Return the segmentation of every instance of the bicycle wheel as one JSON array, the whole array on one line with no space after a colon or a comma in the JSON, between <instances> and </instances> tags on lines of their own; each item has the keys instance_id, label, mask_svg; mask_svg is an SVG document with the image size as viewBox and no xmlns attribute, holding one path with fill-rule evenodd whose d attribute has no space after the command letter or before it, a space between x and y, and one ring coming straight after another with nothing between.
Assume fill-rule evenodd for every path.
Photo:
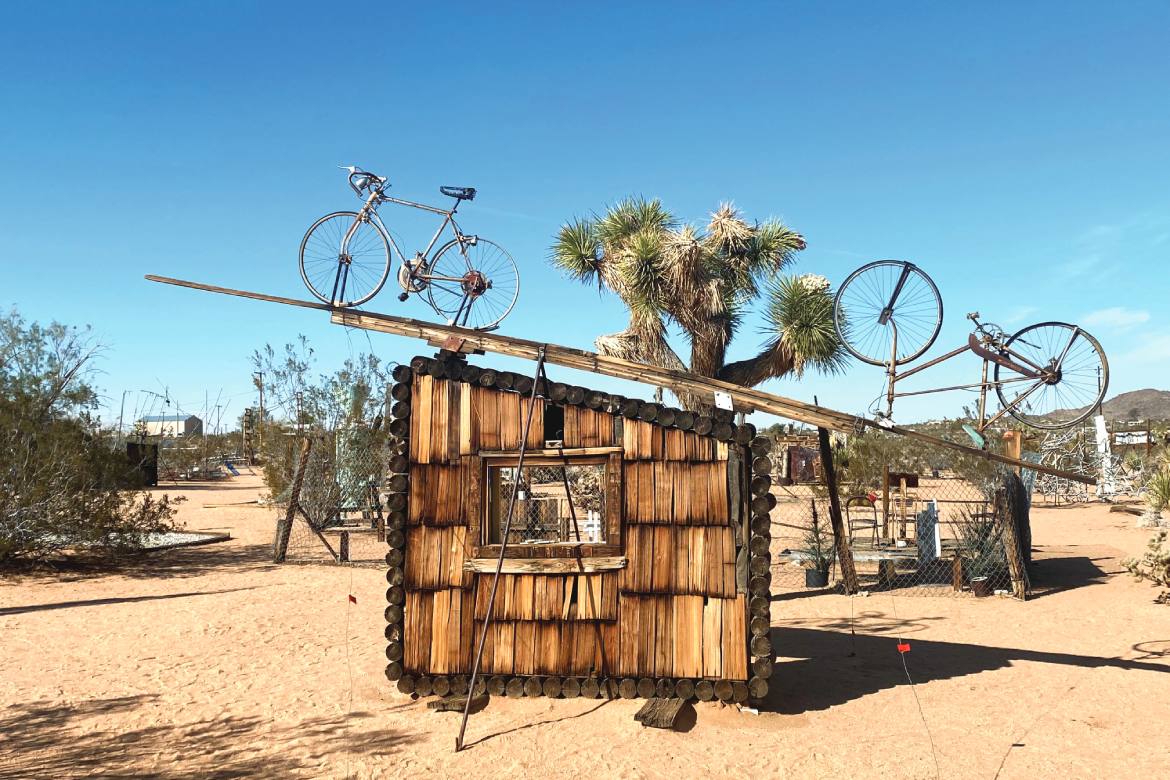
<instances>
[{"instance_id":1,"label":"bicycle wheel","mask_svg":"<svg viewBox=\"0 0 1170 780\"><path fill-rule=\"evenodd\" d=\"M477 330L493 329L512 309L518 296L519 280L517 266L508 252L493 242L477 237L474 244L460 245L458 239L452 239L437 252L422 277L427 283L428 301L437 314L447 319L448 323Z\"/></svg>"},{"instance_id":2,"label":"bicycle wheel","mask_svg":"<svg viewBox=\"0 0 1170 780\"><path fill-rule=\"evenodd\" d=\"M344 257L341 250L344 238L359 216L356 212L335 212L320 219L311 226L301 242L299 263L302 279L312 294L323 302L340 307L356 306L366 302L379 292L387 277L391 266L391 243L389 238L373 221L360 222L350 240Z\"/></svg>"},{"instance_id":3,"label":"bicycle wheel","mask_svg":"<svg viewBox=\"0 0 1170 780\"><path fill-rule=\"evenodd\" d=\"M907 363L922 355L934 342L942 325L943 309L941 297L933 281L918 267L903 261L883 260L868 264L854 271L839 288L834 303L834 323L839 337L847 350L861 361L875 365L888 365L892 356L895 364ZM897 336L897 355L892 355L895 331Z\"/></svg>"},{"instance_id":4,"label":"bicycle wheel","mask_svg":"<svg viewBox=\"0 0 1170 780\"><path fill-rule=\"evenodd\" d=\"M1046 322L1030 326L1015 333L1004 345L1004 351L1016 363L1041 369L1044 378L1035 381L1013 369L996 364L993 377L997 395L1009 414L1020 422L1035 428L1052 430L1069 427L1089 417L1104 398L1108 386L1109 370L1105 354L1096 338L1074 325L1060 322Z\"/></svg>"}]
</instances>

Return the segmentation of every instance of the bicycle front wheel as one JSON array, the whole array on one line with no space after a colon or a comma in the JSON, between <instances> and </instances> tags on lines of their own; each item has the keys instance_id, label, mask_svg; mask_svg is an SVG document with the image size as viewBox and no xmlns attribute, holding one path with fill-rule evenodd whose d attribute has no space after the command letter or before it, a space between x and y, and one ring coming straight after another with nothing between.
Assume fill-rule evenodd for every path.
<instances>
[{"instance_id":1,"label":"bicycle front wheel","mask_svg":"<svg viewBox=\"0 0 1170 780\"><path fill-rule=\"evenodd\" d=\"M391 266L390 238L372 221L359 221L359 214L355 212L335 212L320 219L311 226L301 242L299 266L302 278L311 293L321 301L339 307L357 306L373 298L383 287ZM353 232L345 246L345 237L352 228Z\"/></svg>"},{"instance_id":2,"label":"bicycle front wheel","mask_svg":"<svg viewBox=\"0 0 1170 780\"><path fill-rule=\"evenodd\" d=\"M427 284L428 301L434 310L450 324L477 330L493 329L511 311L518 296L519 278L517 266L508 252L490 240L475 238L473 243L453 239L439 250L421 277Z\"/></svg>"},{"instance_id":3,"label":"bicycle front wheel","mask_svg":"<svg viewBox=\"0 0 1170 780\"><path fill-rule=\"evenodd\" d=\"M1033 379L1011 368L996 363L994 371L995 389L1002 405L1012 417L1031 427L1050 430L1070 427L1093 414L1103 399L1108 388L1109 370L1105 353L1095 338L1075 325L1059 322L1046 322L1027 327L1013 335L1004 345L1005 356L1024 367L1039 369L1044 378Z\"/></svg>"},{"instance_id":4,"label":"bicycle front wheel","mask_svg":"<svg viewBox=\"0 0 1170 780\"><path fill-rule=\"evenodd\" d=\"M864 362L875 365L900 364L910 362L925 353L936 339L942 324L943 308L941 297L933 281L918 267L904 261L884 260L868 264L854 271L840 287L834 301L834 322L839 338L850 353Z\"/></svg>"}]
</instances>

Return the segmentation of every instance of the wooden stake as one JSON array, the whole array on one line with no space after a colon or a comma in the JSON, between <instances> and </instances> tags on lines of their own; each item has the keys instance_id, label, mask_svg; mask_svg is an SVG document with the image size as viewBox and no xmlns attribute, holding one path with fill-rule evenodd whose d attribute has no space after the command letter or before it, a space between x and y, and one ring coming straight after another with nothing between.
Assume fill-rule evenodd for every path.
<instances>
[{"instance_id":1,"label":"wooden stake","mask_svg":"<svg viewBox=\"0 0 1170 780\"><path fill-rule=\"evenodd\" d=\"M308 436L301 441L300 458L291 488L289 501L285 516L278 526L277 537L274 546L274 563L281 563L285 561L292 526L299 503L299 498L304 479L311 447L311 440Z\"/></svg>"},{"instance_id":2,"label":"wooden stake","mask_svg":"<svg viewBox=\"0 0 1170 780\"><path fill-rule=\"evenodd\" d=\"M818 431L823 474L829 498L830 516L839 561L846 591L850 594L856 593L859 589L857 575L848 538L845 531L842 517L832 452L828 430L822 427Z\"/></svg>"}]
</instances>

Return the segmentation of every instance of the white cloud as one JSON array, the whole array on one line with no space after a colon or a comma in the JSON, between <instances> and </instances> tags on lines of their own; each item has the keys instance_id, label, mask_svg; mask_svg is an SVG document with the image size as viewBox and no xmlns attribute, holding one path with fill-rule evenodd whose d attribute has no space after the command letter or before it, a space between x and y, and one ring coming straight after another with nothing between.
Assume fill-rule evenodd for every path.
<instances>
[{"instance_id":1,"label":"white cloud","mask_svg":"<svg viewBox=\"0 0 1170 780\"><path fill-rule=\"evenodd\" d=\"M1148 333L1142 339L1139 345L1122 354L1118 362L1127 364L1135 368L1140 367L1139 373L1150 382L1165 382L1164 378L1160 380L1148 378L1149 369L1161 370L1170 359L1170 331Z\"/></svg>"},{"instance_id":2,"label":"white cloud","mask_svg":"<svg viewBox=\"0 0 1170 780\"><path fill-rule=\"evenodd\" d=\"M1031 306L1016 306L1008 312L1005 316L1000 319L1006 324L1017 324L1034 315L1038 312L1038 308Z\"/></svg>"},{"instance_id":3,"label":"white cloud","mask_svg":"<svg viewBox=\"0 0 1170 780\"><path fill-rule=\"evenodd\" d=\"M1149 312L1142 310L1128 309L1124 307L1109 307L1088 313L1081 318L1081 323L1088 327L1102 327L1117 330L1126 330L1148 322L1150 318Z\"/></svg>"}]
</instances>

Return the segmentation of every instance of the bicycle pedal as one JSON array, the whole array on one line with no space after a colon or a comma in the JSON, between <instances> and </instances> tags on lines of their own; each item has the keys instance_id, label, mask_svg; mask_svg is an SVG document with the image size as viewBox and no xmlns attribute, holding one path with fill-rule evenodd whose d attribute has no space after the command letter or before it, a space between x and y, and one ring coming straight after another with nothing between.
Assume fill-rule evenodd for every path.
<instances>
[{"instance_id":1,"label":"bicycle pedal","mask_svg":"<svg viewBox=\"0 0 1170 780\"><path fill-rule=\"evenodd\" d=\"M408 300L409 296L408 292L403 292L398 295L398 301L404 302Z\"/></svg>"}]
</instances>

